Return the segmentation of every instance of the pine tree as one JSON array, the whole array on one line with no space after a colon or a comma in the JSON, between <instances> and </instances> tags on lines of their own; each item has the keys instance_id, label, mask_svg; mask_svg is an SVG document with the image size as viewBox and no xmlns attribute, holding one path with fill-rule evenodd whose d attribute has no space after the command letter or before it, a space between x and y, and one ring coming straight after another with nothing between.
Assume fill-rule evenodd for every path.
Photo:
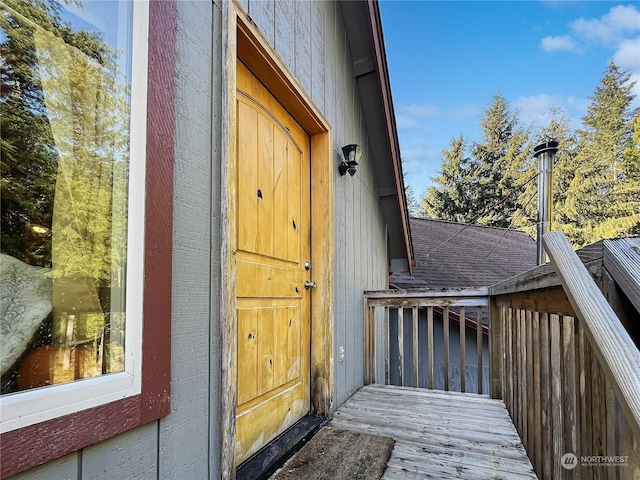
<instances>
[{"instance_id":1,"label":"pine tree","mask_svg":"<svg viewBox=\"0 0 640 480\"><path fill-rule=\"evenodd\" d=\"M552 223L552 229L561 231L569 235L573 226L565 211L567 190L575 175L576 163L576 136L574 131L570 129L569 119L560 108L552 108L550 112L551 119L548 125L537 132L534 138L533 145L537 145L551 141L558 141L558 150L554 157L552 190L553 194ZM520 183L527 182L518 200L519 207L514 224L519 228L529 233L534 237L537 235L537 182L538 166L531 150L528 162L529 166L523 175Z\"/></svg>"},{"instance_id":2,"label":"pine tree","mask_svg":"<svg viewBox=\"0 0 640 480\"><path fill-rule=\"evenodd\" d=\"M466 148L466 140L462 135L457 138L452 139L448 150L443 150L443 159L439 176L432 178L436 185L428 187L421 197L421 207L427 217L464 223L473 222L475 213L473 206L474 190L475 166L470 158L465 156Z\"/></svg>"},{"instance_id":3,"label":"pine tree","mask_svg":"<svg viewBox=\"0 0 640 480\"><path fill-rule=\"evenodd\" d=\"M638 181L640 177L640 113L637 113L633 123L633 140L630 146L624 151L624 166L627 176Z\"/></svg>"},{"instance_id":4,"label":"pine tree","mask_svg":"<svg viewBox=\"0 0 640 480\"><path fill-rule=\"evenodd\" d=\"M0 57L4 58L0 71L2 86L0 91L1 125L1 251L32 265L50 267L56 263L52 276L83 274L97 281L109 280L115 263L124 263L127 200L125 188L128 174L129 91L118 65L118 55L98 33L76 29L62 19L62 6L54 0L23 1L19 0L4 0L0 8ZM33 225L46 232L33 235ZM71 208L54 207L56 203L75 206Z\"/></svg>"},{"instance_id":5,"label":"pine tree","mask_svg":"<svg viewBox=\"0 0 640 480\"><path fill-rule=\"evenodd\" d=\"M420 205L416 198L411 185L407 185L405 188L405 195L407 204L407 208L410 216L415 217L422 217Z\"/></svg>"},{"instance_id":6,"label":"pine tree","mask_svg":"<svg viewBox=\"0 0 640 480\"><path fill-rule=\"evenodd\" d=\"M522 174L526 169L529 150L529 132L520 128L517 112L511 113L508 102L497 92L486 110L481 122L484 140L473 145L472 154L475 164L475 193L472 197L473 209L478 218L475 223L493 226L508 227L518 207L517 199L522 189Z\"/></svg>"},{"instance_id":7,"label":"pine tree","mask_svg":"<svg viewBox=\"0 0 640 480\"><path fill-rule=\"evenodd\" d=\"M614 63L610 63L592 97L587 114L583 119L584 129L578 132L579 139L575 175L568 187L565 210L568 220L574 225L569 238L578 246L588 244L603 238L610 238L627 235L637 230L640 224L640 195L637 171L628 159L633 158L634 145L632 120L635 115L630 106L634 98L632 91L635 82L631 82L629 74L620 71Z\"/></svg>"},{"instance_id":8,"label":"pine tree","mask_svg":"<svg viewBox=\"0 0 640 480\"><path fill-rule=\"evenodd\" d=\"M627 233L631 235L640 235L640 218L637 217L640 212L640 112L637 112L633 124L633 136L629 146L624 150L624 161L623 166L625 173L625 178L623 184L623 189L627 191L626 198L627 205L626 208L635 218L635 224L628 229Z\"/></svg>"}]
</instances>

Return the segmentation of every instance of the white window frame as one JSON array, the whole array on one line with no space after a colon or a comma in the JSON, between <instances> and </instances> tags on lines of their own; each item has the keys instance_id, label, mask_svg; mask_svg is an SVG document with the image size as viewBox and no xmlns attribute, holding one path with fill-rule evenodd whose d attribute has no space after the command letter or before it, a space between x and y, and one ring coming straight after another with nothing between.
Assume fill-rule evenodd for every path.
<instances>
[{"instance_id":1,"label":"white window frame","mask_svg":"<svg viewBox=\"0 0 640 480\"><path fill-rule=\"evenodd\" d=\"M69 414L140 394L142 382L142 345L145 237L145 208L147 89L149 23L149 2L145 0L133 0L130 136L129 191L127 243L125 358L125 372L116 373L13 393L0 397L0 434Z\"/></svg>"}]
</instances>

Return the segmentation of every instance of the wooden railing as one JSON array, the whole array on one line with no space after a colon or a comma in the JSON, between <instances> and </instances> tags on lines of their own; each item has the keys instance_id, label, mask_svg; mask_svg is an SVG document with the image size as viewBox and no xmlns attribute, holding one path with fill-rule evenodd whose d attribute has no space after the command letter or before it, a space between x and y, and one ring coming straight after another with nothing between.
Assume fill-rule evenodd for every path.
<instances>
[{"instance_id":1,"label":"wooden railing","mask_svg":"<svg viewBox=\"0 0 640 480\"><path fill-rule=\"evenodd\" d=\"M465 373L469 364L467 326L475 327L476 362L478 366L477 392L486 393L487 387L482 377L484 339L488 332L490 369L488 389L491 397L503 399L540 479L640 479L640 352L637 347L640 339L640 241L599 242L576 253L561 233L552 232L544 236L544 245L551 262L487 289L364 292L365 337L365 383L387 383L432 388L470 390L467 375L453 376L451 348L459 341L460 371ZM434 369L438 347L442 350L444 384L437 385ZM442 335L438 337L435 324L442 323ZM488 326L481 320L488 307ZM460 320L456 330L451 318Z\"/></svg>"},{"instance_id":2,"label":"wooden railing","mask_svg":"<svg viewBox=\"0 0 640 480\"><path fill-rule=\"evenodd\" d=\"M488 305L488 289L480 289L452 289L435 291L421 290L410 291L396 290L365 292L364 299L365 339L365 384L378 383L403 385L450 390L483 392L483 365L489 366L482 356L488 353L482 346L487 343L488 326L481 321ZM475 355L467 353L468 344L473 347L473 342L467 342L467 329L475 329ZM475 377L467 374L473 366L477 371ZM436 349L443 355L436 359ZM456 359L452 358L451 352L456 351ZM453 323L458 323L457 330ZM443 367L436 370L436 365Z\"/></svg>"},{"instance_id":3,"label":"wooden railing","mask_svg":"<svg viewBox=\"0 0 640 480\"><path fill-rule=\"evenodd\" d=\"M491 368L492 396L503 398L538 476L543 479L578 478L640 478L640 353L592 277L602 273L601 267L586 269L584 259L578 257L562 234L553 232L544 236L544 244L551 261L555 275L549 273L550 265L491 288L492 323Z\"/></svg>"}]
</instances>

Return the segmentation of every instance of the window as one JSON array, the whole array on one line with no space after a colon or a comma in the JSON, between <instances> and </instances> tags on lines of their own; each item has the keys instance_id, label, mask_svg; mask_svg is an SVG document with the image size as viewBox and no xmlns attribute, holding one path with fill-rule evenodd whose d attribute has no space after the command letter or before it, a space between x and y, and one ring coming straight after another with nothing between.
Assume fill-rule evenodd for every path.
<instances>
[{"instance_id":1,"label":"window","mask_svg":"<svg viewBox=\"0 0 640 480\"><path fill-rule=\"evenodd\" d=\"M172 179L173 161L173 88L175 33L175 8L175 2L91 1L75 2L0 0L0 45L2 56L2 166L0 268L1 315L0 320L0 427L4 477L165 415L169 410ZM30 439L38 438L39 450L30 452Z\"/></svg>"}]
</instances>

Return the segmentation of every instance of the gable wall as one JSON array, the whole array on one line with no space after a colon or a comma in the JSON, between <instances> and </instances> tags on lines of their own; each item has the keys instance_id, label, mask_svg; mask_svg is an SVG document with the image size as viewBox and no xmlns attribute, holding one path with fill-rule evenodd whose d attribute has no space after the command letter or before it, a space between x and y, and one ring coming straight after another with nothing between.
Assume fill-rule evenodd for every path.
<instances>
[{"instance_id":1,"label":"gable wall","mask_svg":"<svg viewBox=\"0 0 640 480\"><path fill-rule=\"evenodd\" d=\"M223 115L221 75L222 57L222 2L179 0L178 7L176 86L176 137L175 141L172 327L172 413L164 418L15 476L19 480L51 479L178 478L220 478L220 244L221 124ZM354 78L346 34L339 4L327 1L308 2L251 0L243 2L244 7L295 75L333 128L335 199L334 265L335 369L334 407L340 404L362 385L363 361L362 291L384 288L386 283L386 251L385 228L372 167L367 162L368 140ZM340 146L358 142L364 149L362 163L354 177L338 175ZM340 361L339 346L344 346L344 361Z\"/></svg>"},{"instance_id":2,"label":"gable wall","mask_svg":"<svg viewBox=\"0 0 640 480\"><path fill-rule=\"evenodd\" d=\"M164 418L12 477L20 480L83 479L193 479L220 478L219 459L219 395L220 373L219 294L220 250L219 219L220 213L221 67L222 14L221 5L210 2L181 0L177 2L178 12L175 121L176 125L174 180L172 334L172 413Z\"/></svg>"},{"instance_id":3,"label":"gable wall","mask_svg":"<svg viewBox=\"0 0 640 480\"><path fill-rule=\"evenodd\" d=\"M340 405L363 384L363 291L386 288L386 247L385 226L377 196L377 186L371 163L367 162L370 152L361 103L357 90L345 28L339 3L324 1L302 1L246 0L241 3L249 15L298 79L302 86L325 116L332 127L334 154L334 216L335 220L334 243L334 316L335 320L334 361L335 375L334 406ZM363 158L355 176L340 176L337 167L340 160L341 146L355 142L363 147ZM344 348L344 358L341 362L340 347Z\"/></svg>"}]
</instances>

